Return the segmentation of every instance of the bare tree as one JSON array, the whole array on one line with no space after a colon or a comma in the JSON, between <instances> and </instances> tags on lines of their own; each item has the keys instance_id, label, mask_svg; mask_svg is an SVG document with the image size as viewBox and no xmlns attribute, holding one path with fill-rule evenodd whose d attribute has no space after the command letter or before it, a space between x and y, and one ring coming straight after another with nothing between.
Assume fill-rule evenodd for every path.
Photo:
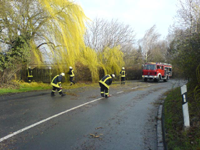
<instances>
[{"instance_id":1,"label":"bare tree","mask_svg":"<svg viewBox=\"0 0 200 150\"><path fill-rule=\"evenodd\" d=\"M125 25L121 23L117 20L113 20L109 21L104 19L96 18L93 21L87 24L87 30L85 36L85 44L93 49L97 51L102 51L105 47L109 47L112 48L116 46L120 45L122 51L126 51L127 49L131 49L135 41L135 33L133 29L128 25Z\"/></svg>"},{"instance_id":2,"label":"bare tree","mask_svg":"<svg viewBox=\"0 0 200 150\"><path fill-rule=\"evenodd\" d=\"M189 32L184 32L188 34L185 36L190 36L194 33L200 32L200 1L198 0L179 0L179 9L177 13L176 20L176 27L177 25L179 29L187 30Z\"/></svg>"},{"instance_id":3,"label":"bare tree","mask_svg":"<svg viewBox=\"0 0 200 150\"><path fill-rule=\"evenodd\" d=\"M153 50L157 45L160 35L160 34L156 32L156 26L154 25L149 29L147 30L144 36L141 41L142 51L146 62L149 61L149 58L152 54L153 56Z\"/></svg>"},{"instance_id":4,"label":"bare tree","mask_svg":"<svg viewBox=\"0 0 200 150\"><path fill-rule=\"evenodd\" d=\"M159 62L167 62L166 56L167 52L167 44L165 40L161 40L156 43L151 51L151 55L149 55L148 61Z\"/></svg>"},{"instance_id":5,"label":"bare tree","mask_svg":"<svg viewBox=\"0 0 200 150\"><path fill-rule=\"evenodd\" d=\"M179 53L179 52L177 48L178 44L179 46L184 44L186 40L191 40L192 36L200 33L200 1L198 0L179 0L179 8L175 17L175 19L176 19L174 24L170 29L171 32L169 34L167 38L168 44L168 48L167 55L168 59L171 59L176 58ZM188 48L188 51L191 51L191 48Z\"/></svg>"}]
</instances>

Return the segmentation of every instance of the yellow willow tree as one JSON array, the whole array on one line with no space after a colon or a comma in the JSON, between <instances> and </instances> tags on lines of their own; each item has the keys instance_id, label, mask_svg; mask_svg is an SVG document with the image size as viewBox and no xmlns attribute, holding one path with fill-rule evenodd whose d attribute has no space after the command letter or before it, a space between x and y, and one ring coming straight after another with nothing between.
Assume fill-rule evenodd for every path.
<instances>
[{"instance_id":1,"label":"yellow willow tree","mask_svg":"<svg viewBox=\"0 0 200 150\"><path fill-rule=\"evenodd\" d=\"M38 21L36 26L34 26L35 18L31 15L36 14L35 8L31 7L35 1L31 1L29 0L25 1L19 0L1 0L0 3L0 51L3 57L10 57L5 59L8 61L3 64L9 64L11 63L13 67L9 67L9 65L7 65L1 68L4 71L12 69L13 70L18 69L19 71L20 67L16 68L16 66L21 66L24 62L25 64L30 62L30 60L35 60L39 62L42 60L41 53L37 51L35 51L36 47L34 40L37 30L37 26L40 22ZM9 61L12 57L16 60L15 62ZM37 59L34 54L35 54L41 59ZM0 62L2 62L1 58Z\"/></svg>"},{"instance_id":2,"label":"yellow willow tree","mask_svg":"<svg viewBox=\"0 0 200 150\"><path fill-rule=\"evenodd\" d=\"M50 62L54 61L55 64L62 64L74 66L76 57L79 56L80 51L80 47L84 46L83 36L85 29L84 21L87 19L81 7L71 1L67 0L0 0L0 50L1 56L0 63L4 63L5 60L11 60L4 57L12 57L19 58L19 63L25 62L25 64L40 65L47 52L50 56ZM7 65L4 67L0 66L0 70L11 69L11 68L6 67ZM12 67L13 62L10 62L10 63ZM59 70L63 70L62 66Z\"/></svg>"},{"instance_id":3,"label":"yellow willow tree","mask_svg":"<svg viewBox=\"0 0 200 150\"><path fill-rule=\"evenodd\" d=\"M84 21L87 19L82 9L79 5L75 4L71 1L67 0L40 0L39 2L41 3L42 7L46 10L49 15L46 31L47 32L49 36L46 36L45 39L47 41L53 41L53 47L50 46L48 47L51 51L51 57L54 61L54 63L60 64L62 65L58 65L60 71L64 70L62 63L65 67L67 66L71 66L75 67L76 58L80 56L80 52L81 48L84 48L84 41L83 36L85 32L85 28Z\"/></svg>"},{"instance_id":4,"label":"yellow willow tree","mask_svg":"<svg viewBox=\"0 0 200 150\"><path fill-rule=\"evenodd\" d=\"M106 73L118 72L123 63L122 62L122 52L117 48L112 45L100 52L98 52L90 48L92 46L85 47L84 39L85 27L85 22L87 19L81 7L69 0L1 0L0 3L0 64L6 64L2 67L0 65L0 71L5 72L6 68L8 71L13 70L12 66L17 62L18 64L23 63L38 66L46 59L44 59L47 55L49 56L47 60L55 65L58 71L66 71L69 65L75 67L76 62L80 62L85 65L90 69L93 82L98 80L98 69L103 68ZM4 62L9 60L10 66Z\"/></svg>"},{"instance_id":5,"label":"yellow willow tree","mask_svg":"<svg viewBox=\"0 0 200 150\"><path fill-rule=\"evenodd\" d=\"M79 60L82 64L88 67L91 73L92 81L94 82L99 80L99 72L98 74L99 66L100 66L99 63L97 55L98 54L94 51L96 50L94 50L89 47L85 47L81 53Z\"/></svg>"},{"instance_id":6,"label":"yellow willow tree","mask_svg":"<svg viewBox=\"0 0 200 150\"><path fill-rule=\"evenodd\" d=\"M53 21L48 26L48 33L55 33L53 38L54 44L55 46L52 52L54 61L54 63L62 64L66 64L66 66L71 66L75 67L75 62L79 62L88 67L91 73L92 78L93 82L98 80L98 71L101 66L105 73L114 73L114 72L118 74L122 65L124 65L123 58L123 54L120 50L120 47L118 46L111 48L107 47L104 51L100 53L95 51L89 47L85 47L84 41L84 37L85 29L84 20L87 19L82 10L79 6L74 4L70 1L62 0L42 0L40 2L44 8L44 9L48 11ZM60 71L64 70L63 65L58 65ZM45 39L49 41L49 37ZM61 10L57 8L62 8L62 12Z\"/></svg>"},{"instance_id":7,"label":"yellow willow tree","mask_svg":"<svg viewBox=\"0 0 200 150\"><path fill-rule=\"evenodd\" d=\"M99 80L99 69L103 69L104 71L104 75L109 74L116 73L114 74L119 75L119 73L121 70L121 68L124 64L123 57L123 53L120 49L120 46L118 46L111 48L107 47L101 52L97 52L89 47L86 47L81 53L79 60L82 64L88 67L91 73L93 83L94 82Z\"/></svg>"},{"instance_id":8,"label":"yellow willow tree","mask_svg":"<svg viewBox=\"0 0 200 150\"><path fill-rule=\"evenodd\" d=\"M120 50L120 46L117 46L112 48L106 47L104 48L103 52L99 52L98 57L99 64L101 68L103 68L105 74L109 74L114 73L117 75L119 75L120 70L121 72L121 67L124 66L123 56L123 52Z\"/></svg>"}]
</instances>

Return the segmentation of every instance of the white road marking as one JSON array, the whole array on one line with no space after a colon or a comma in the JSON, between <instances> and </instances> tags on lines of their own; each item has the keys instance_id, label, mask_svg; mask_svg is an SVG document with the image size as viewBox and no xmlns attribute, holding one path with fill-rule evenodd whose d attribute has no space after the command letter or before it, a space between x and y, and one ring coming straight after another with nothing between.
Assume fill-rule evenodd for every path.
<instances>
[{"instance_id":1,"label":"white road marking","mask_svg":"<svg viewBox=\"0 0 200 150\"><path fill-rule=\"evenodd\" d=\"M25 131L34 127L47 121L57 117L71 111L86 105L97 101L102 99L103 98L99 98L91 101L80 105L67 110L60 113L52 116L43 120L40 121L24 128L12 133L13 134L10 134L2 138L0 138L0 142L1 142L14 136ZM119 91L121 92L117 92L117 94L123 93L125 91ZM133 87L135 88L131 88L133 89L137 89L139 87Z\"/></svg>"},{"instance_id":2,"label":"white road marking","mask_svg":"<svg viewBox=\"0 0 200 150\"><path fill-rule=\"evenodd\" d=\"M14 136L25 131L34 127L47 121L57 117L71 111L81 107L88 104L95 102L102 99L103 98L100 98L96 99L86 103L80 105L67 110L52 116L38 122L24 128L12 133L13 134L10 134L2 138L0 138L0 142L1 142Z\"/></svg>"},{"instance_id":3,"label":"white road marking","mask_svg":"<svg viewBox=\"0 0 200 150\"><path fill-rule=\"evenodd\" d=\"M125 91L119 91L121 92L117 92L117 94L123 93Z\"/></svg>"}]
</instances>

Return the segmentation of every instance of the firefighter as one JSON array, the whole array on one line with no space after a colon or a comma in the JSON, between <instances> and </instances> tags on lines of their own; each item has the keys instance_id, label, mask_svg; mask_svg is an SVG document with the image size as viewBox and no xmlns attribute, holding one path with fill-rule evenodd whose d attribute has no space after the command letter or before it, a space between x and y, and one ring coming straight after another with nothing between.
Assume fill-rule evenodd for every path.
<instances>
[{"instance_id":1,"label":"firefighter","mask_svg":"<svg viewBox=\"0 0 200 150\"><path fill-rule=\"evenodd\" d=\"M101 94L101 95L103 98L105 93L105 98L106 98L110 97L109 92L109 85L111 85L112 81L112 80L115 76L115 74L109 74L111 75L107 74L109 75L104 76L99 82Z\"/></svg>"},{"instance_id":2,"label":"firefighter","mask_svg":"<svg viewBox=\"0 0 200 150\"><path fill-rule=\"evenodd\" d=\"M126 77L125 71L125 67L122 67L122 69L120 73L121 75L121 84L125 84L125 75Z\"/></svg>"},{"instance_id":3,"label":"firefighter","mask_svg":"<svg viewBox=\"0 0 200 150\"><path fill-rule=\"evenodd\" d=\"M51 96L55 96L56 89L58 91L61 96L65 96L65 94L63 94L61 84L62 77L66 76L65 75L65 73L61 73L60 75L56 75L53 79L51 83L52 87L53 86L51 94Z\"/></svg>"},{"instance_id":4,"label":"firefighter","mask_svg":"<svg viewBox=\"0 0 200 150\"><path fill-rule=\"evenodd\" d=\"M32 70L30 66L28 68L28 82L31 83L33 78Z\"/></svg>"},{"instance_id":5,"label":"firefighter","mask_svg":"<svg viewBox=\"0 0 200 150\"><path fill-rule=\"evenodd\" d=\"M70 79L70 87L72 84L76 84L75 83L73 80L73 79L75 75L72 67L70 65L69 70L68 74L70 75L69 81Z\"/></svg>"}]
</instances>

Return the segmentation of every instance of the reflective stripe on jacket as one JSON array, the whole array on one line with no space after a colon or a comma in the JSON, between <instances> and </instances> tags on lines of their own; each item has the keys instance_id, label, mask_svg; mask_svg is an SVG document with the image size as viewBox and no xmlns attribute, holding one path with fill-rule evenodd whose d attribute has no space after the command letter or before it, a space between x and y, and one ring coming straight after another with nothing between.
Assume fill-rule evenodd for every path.
<instances>
[{"instance_id":1,"label":"reflective stripe on jacket","mask_svg":"<svg viewBox=\"0 0 200 150\"><path fill-rule=\"evenodd\" d=\"M74 73L73 69L70 69L69 73L70 77L74 77L75 76Z\"/></svg>"},{"instance_id":2,"label":"reflective stripe on jacket","mask_svg":"<svg viewBox=\"0 0 200 150\"><path fill-rule=\"evenodd\" d=\"M28 77L33 77L32 73L32 69L28 68Z\"/></svg>"},{"instance_id":3,"label":"reflective stripe on jacket","mask_svg":"<svg viewBox=\"0 0 200 150\"><path fill-rule=\"evenodd\" d=\"M111 85L112 81L112 77L109 75L107 75L105 76L98 82L102 84L109 89L109 85Z\"/></svg>"},{"instance_id":4,"label":"reflective stripe on jacket","mask_svg":"<svg viewBox=\"0 0 200 150\"><path fill-rule=\"evenodd\" d=\"M62 76L63 75L56 75L52 80L51 85L56 87L60 88L59 84L61 84Z\"/></svg>"},{"instance_id":5,"label":"reflective stripe on jacket","mask_svg":"<svg viewBox=\"0 0 200 150\"><path fill-rule=\"evenodd\" d=\"M125 71L123 70L121 72L120 71L121 77L125 77Z\"/></svg>"}]
</instances>

